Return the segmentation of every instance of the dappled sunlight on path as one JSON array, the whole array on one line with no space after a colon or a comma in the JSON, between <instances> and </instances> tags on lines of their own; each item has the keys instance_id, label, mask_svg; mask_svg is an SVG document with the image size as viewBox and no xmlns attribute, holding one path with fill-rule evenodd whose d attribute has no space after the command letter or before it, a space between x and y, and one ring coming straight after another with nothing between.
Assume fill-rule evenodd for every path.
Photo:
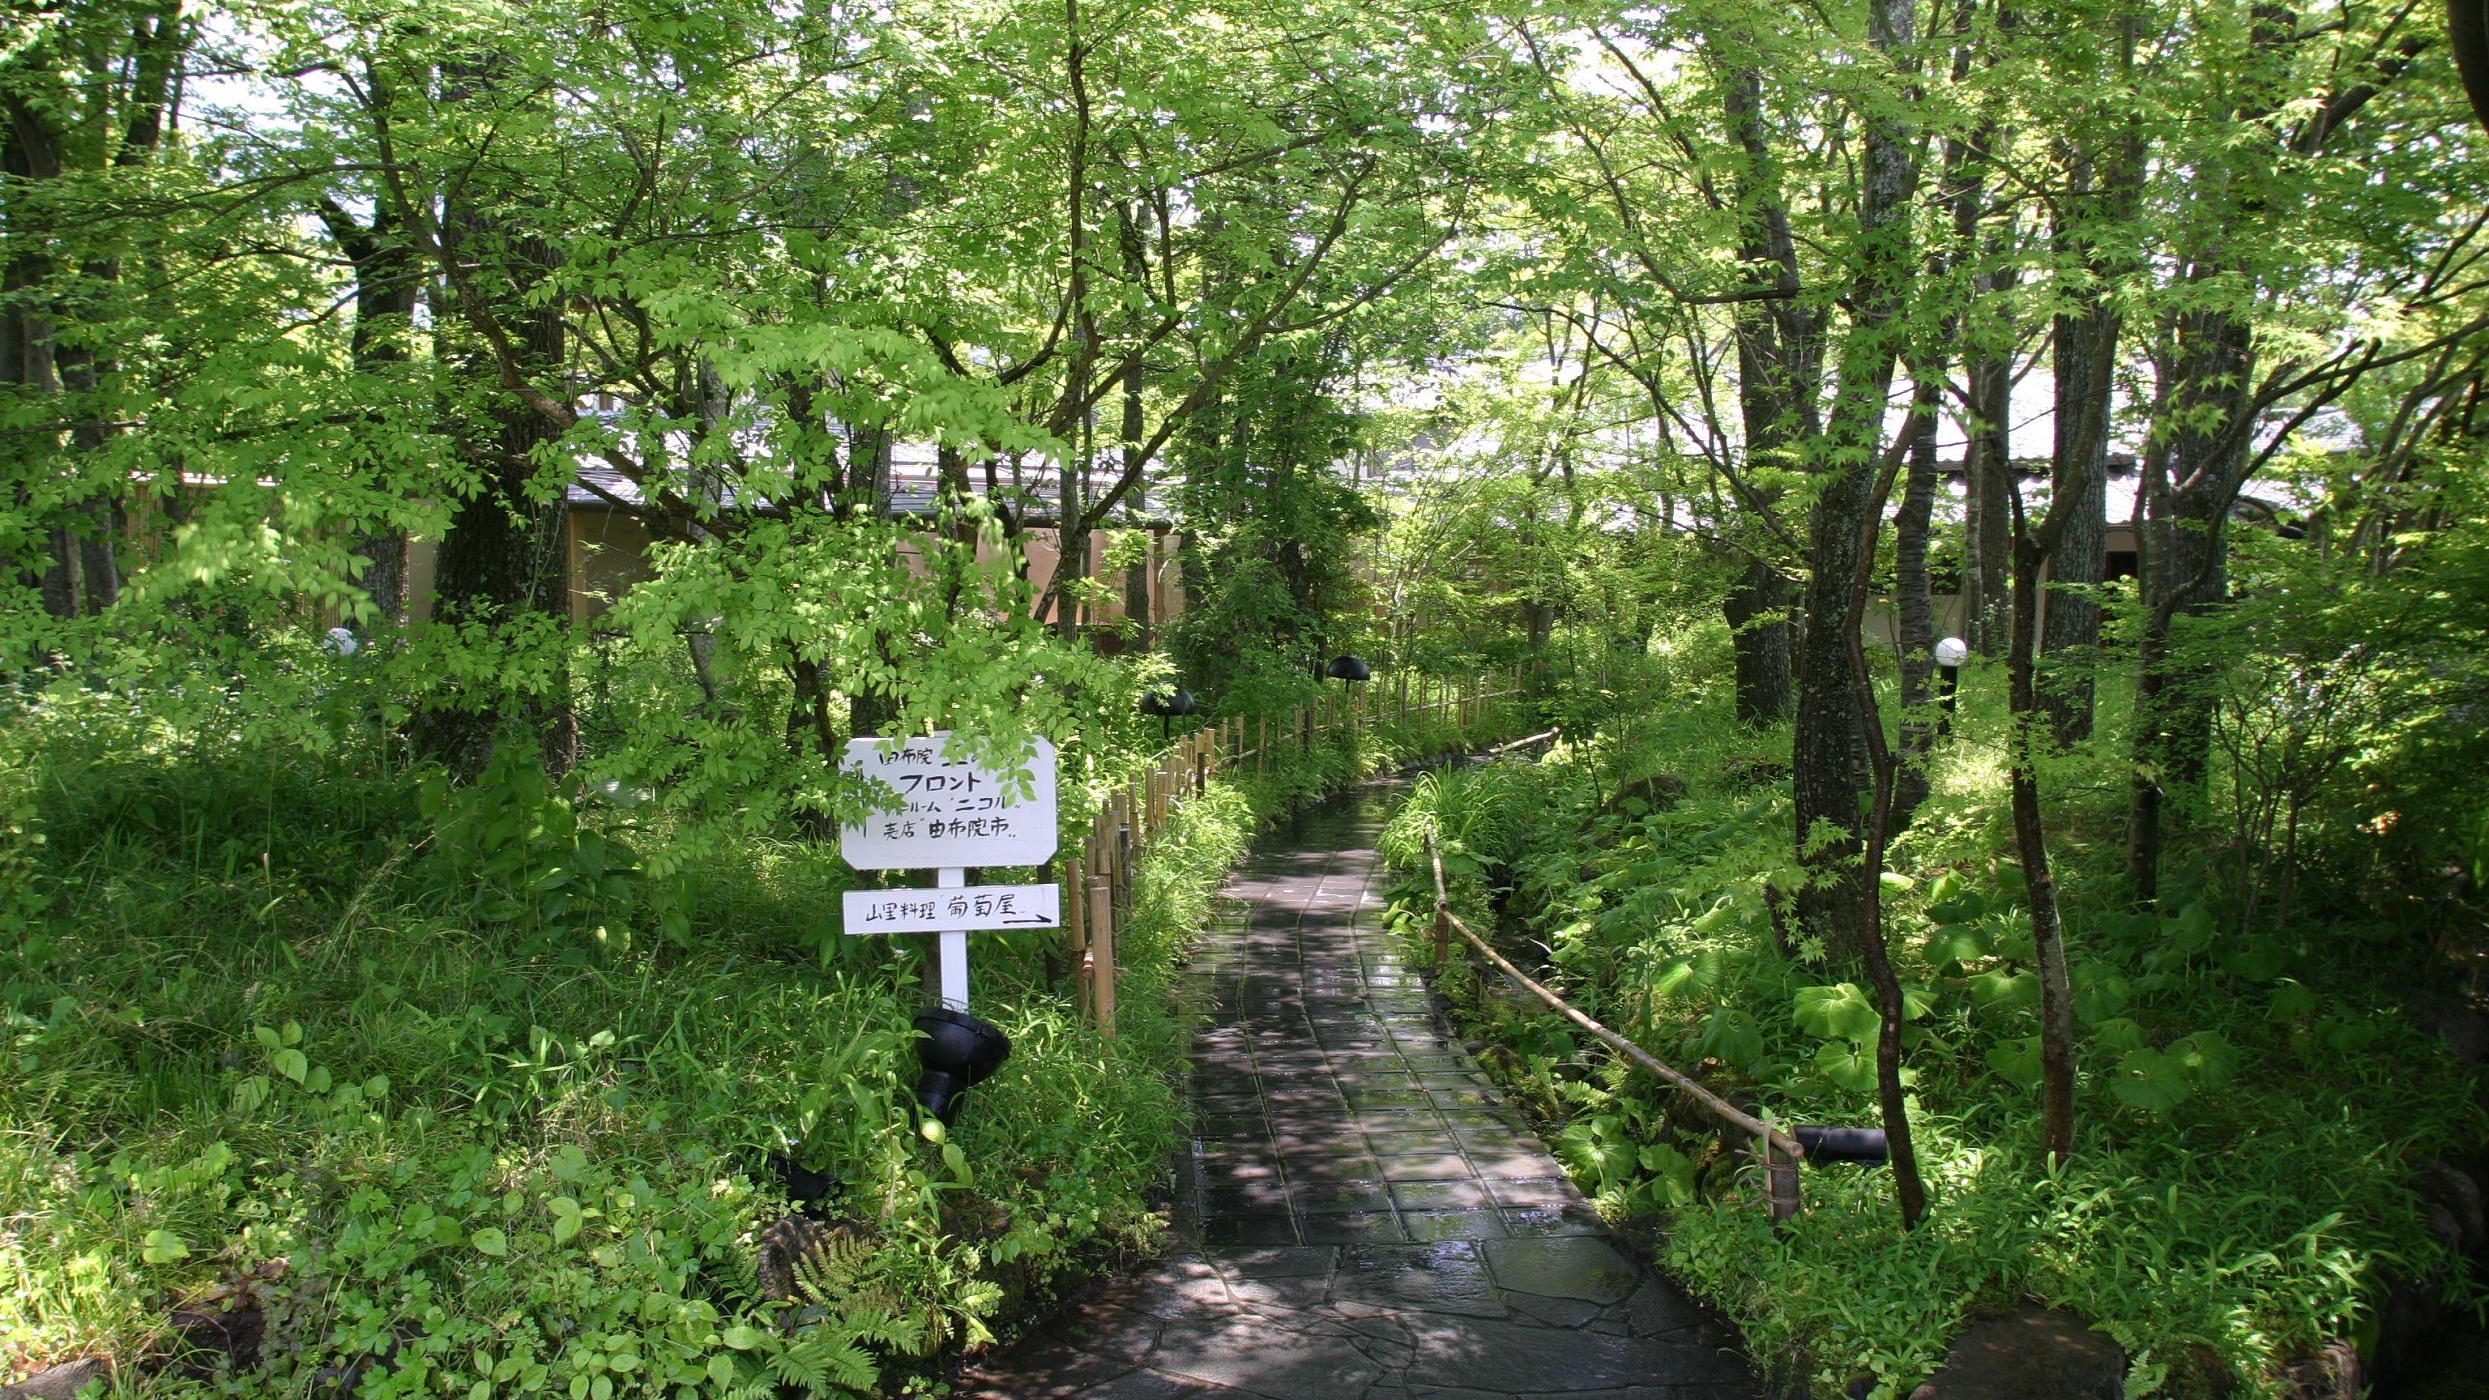
<instances>
[{"instance_id":1,"label":"dappled sunlight on path","mask_svg":"<svg viewBox=\"0 0 2489 1400\"><path fill-rule=\"evenodd\" d=\"M1191 973L1193 1003L1206 1017L1193 1049L1195 1126L1189 1238L1151 1270L1094 1291L1024 1342L962 1378L963 1393L1021 1400L1266 1397L1270 1400L1468 1400L1532 1396L1728 1400L1763 1393L1727 1337L1683 1296L1619 1249L1552 1159L1435 1020L1416 970L1402 965L1380 927L1378 800L1350 797L1315 813L1285 845L1261 854L1229 885L1230 913L1206 936Z\"/></svg>"}]
</instances>

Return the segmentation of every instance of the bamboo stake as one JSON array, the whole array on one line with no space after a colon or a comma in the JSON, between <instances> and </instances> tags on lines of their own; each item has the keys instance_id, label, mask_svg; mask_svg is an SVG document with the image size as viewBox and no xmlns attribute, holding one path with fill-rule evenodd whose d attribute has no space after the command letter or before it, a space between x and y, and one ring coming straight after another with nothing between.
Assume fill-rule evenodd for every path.
<instances>
[{"instance_id":1,"label":"bamboo stake","mask_svg":"<svg viewBox=\"0 0 2489 1400\"><path fill-rule=\"evenodd\" d=\"M1088 1003L1089 968L1087 958L1084 893L1086 888L1083 862L1078 857L1065 860L1063 874L1064 901L1063 919L1066 944L1073 957L1075 1008L1085 1011Z\"/></svg>"},{"instance_id":2,"label":"bamboo stake","mask_svg":"<svg viewBox=\"0 0 2489 1400\"><path fill-rule=\"evenodd\" d=\"M1116 1024L1115 999L1116 966L1113 893L1109 882L1103 878L1091 880L1089 887L1093 1015L1103 1035L1113 1038Z\"/></svg>"},{"instance_id":3,"label":"bamboo stake","mask_svg":"<svg viewBox=\"0 0 2489 1400\"><path fill-rule=\"evenodd\" d=\"M1775 1150L1773 1133L1769 1130L1756 1136L1756 1148L1764 1167L1767 1208L1771 1222L1777 1228L1798 1213L1802 1203L1797 1160ZM1768 1129L1770 1120L1767 1115L1764 1121Z\"/></svg>"},{"instance_id":4,"label":"bamboo stake","mask_svg":"<svg viewBox=\"0 0 2489 1400\"><path fill-rule=\"evenodd\" d=\"M1132 863L1139 836L1135 829L1136 812L1132 790L1128 787L1117 796L1118 820L1115 838L1117 845L1114 861L1117 884L1116 894L1120 905L1128 909L1133 886Z\"/></svg>"}]
</instances>

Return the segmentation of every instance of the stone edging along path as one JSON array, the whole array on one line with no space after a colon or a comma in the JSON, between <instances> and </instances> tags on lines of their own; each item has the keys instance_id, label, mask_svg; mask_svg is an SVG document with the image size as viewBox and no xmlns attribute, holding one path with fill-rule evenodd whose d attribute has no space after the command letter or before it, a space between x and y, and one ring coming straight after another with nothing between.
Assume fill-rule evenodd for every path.
<instances>
[{"instance_id":1,"label":"stone edging along path","mask_svg":"<svg viewBox=\"0 0 2489 1400\"><path fill-rule=\"evenodd\" d=\"M1160 1400L1265 1397L1269 1400L1483 1400L1547 1395L1592 1400L1718 1400L1765 1394L1725 1332L1668 1283L1622 1252L1552 1159L1437 1022L1416 970L1401 964L1380 924L1377 797L1355 793L1314 810L1290 842L1261 850L1227 886L1229 912L1205 935L1187 975L1189 1000L1206 1014L1193 1048L1194 1168L1185 1238L1153 1270L1107 1284L959 1379L958 1393L1009 1400Z\"/></svg>"}]
</instances>

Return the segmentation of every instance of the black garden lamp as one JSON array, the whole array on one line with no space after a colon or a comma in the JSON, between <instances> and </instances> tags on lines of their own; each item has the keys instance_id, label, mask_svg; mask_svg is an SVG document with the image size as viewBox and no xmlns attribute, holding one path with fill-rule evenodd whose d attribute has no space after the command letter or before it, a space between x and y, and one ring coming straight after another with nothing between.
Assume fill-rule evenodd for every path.
<instances>
[{"instance_id":1,"label":"black garden lamp","mask_svg":"<svg viewBox=\"0 0 2489 1400\"><path fill-rule=\"evenodd\" d=\"M1171 688L1157 688L1144 693L1138 707L1141 713L1162 718L1162 743L1170 740L1171 718L1192 715L1197 707L1195 698L1188 689L1178 686Z\"/></svg>"},{"instance_id":2,"label":"black garden lamp","mask_svg":"<svg viewBox=\"0 0 2489 1400\"><path fill-rule=\"evenodd\" d=\"M959 1095L987 1077L1009 1057L1012 1046L1007 1035L995 1026L961 1010L944 1007L924 1011L915 1018L915 1027L922 1037L917 1046L922 1071L915 1094L924 1110L948 1126L956 1121Z\"/></svg>"},{"instance_id":3,"label":"black garden lamp","mask_svg":"<svg viewBox=\"0 0 2489 1400\"><path fill-rule=\"evenodd\" d=\"M1888 1155L1887 1141L1884 1129L1819 1126L1795 1126L1790 1133L1798 1142L1810 1164L1846 1162L1867 1166L1885 1166Z\"/></svg>"},{"instance_id":4,"label":"black garden lamp","mask_svg":"<svg viewBox=\"0 0 2489 1400\"><path fill-rule=\"evenodd\" d=\"M1325 672L1325 676L1343 681L1344 688L1371 679L1371 669L1367 662L1352 654L1342 654L1329 662Z\"/></svg>"}]
</instances>

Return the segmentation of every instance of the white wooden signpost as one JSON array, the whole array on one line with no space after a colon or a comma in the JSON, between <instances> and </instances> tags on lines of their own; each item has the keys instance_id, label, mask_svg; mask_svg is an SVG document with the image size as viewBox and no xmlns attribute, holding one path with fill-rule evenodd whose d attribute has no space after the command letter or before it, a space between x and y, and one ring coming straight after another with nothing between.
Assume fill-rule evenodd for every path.
<instances>
[{"instance_id":1,"label":"white wooden signpost","mask_svg":"<svg viewBox=\"0 0 2489 1400\"><path fill-rule=\"evenodd\" d=\"M1060 926L1059 885L965 886L965 866L1034 866L1051 859L1057 847L1056 753L1049 740L1036 739L1034 753L1016 774L1006 774L947 753L948 731L898 742L871 738L851 740L841 763L846 772L884 784L897 793L898 806L842 827L842 855L856 869L935 869L936 889L847 891L844 898L845 930L852 935L932 931L939 935L940 996L944 1005L963 1012L967 1006L967 933L972 930Z\"/></svg>"}]
</instances>

